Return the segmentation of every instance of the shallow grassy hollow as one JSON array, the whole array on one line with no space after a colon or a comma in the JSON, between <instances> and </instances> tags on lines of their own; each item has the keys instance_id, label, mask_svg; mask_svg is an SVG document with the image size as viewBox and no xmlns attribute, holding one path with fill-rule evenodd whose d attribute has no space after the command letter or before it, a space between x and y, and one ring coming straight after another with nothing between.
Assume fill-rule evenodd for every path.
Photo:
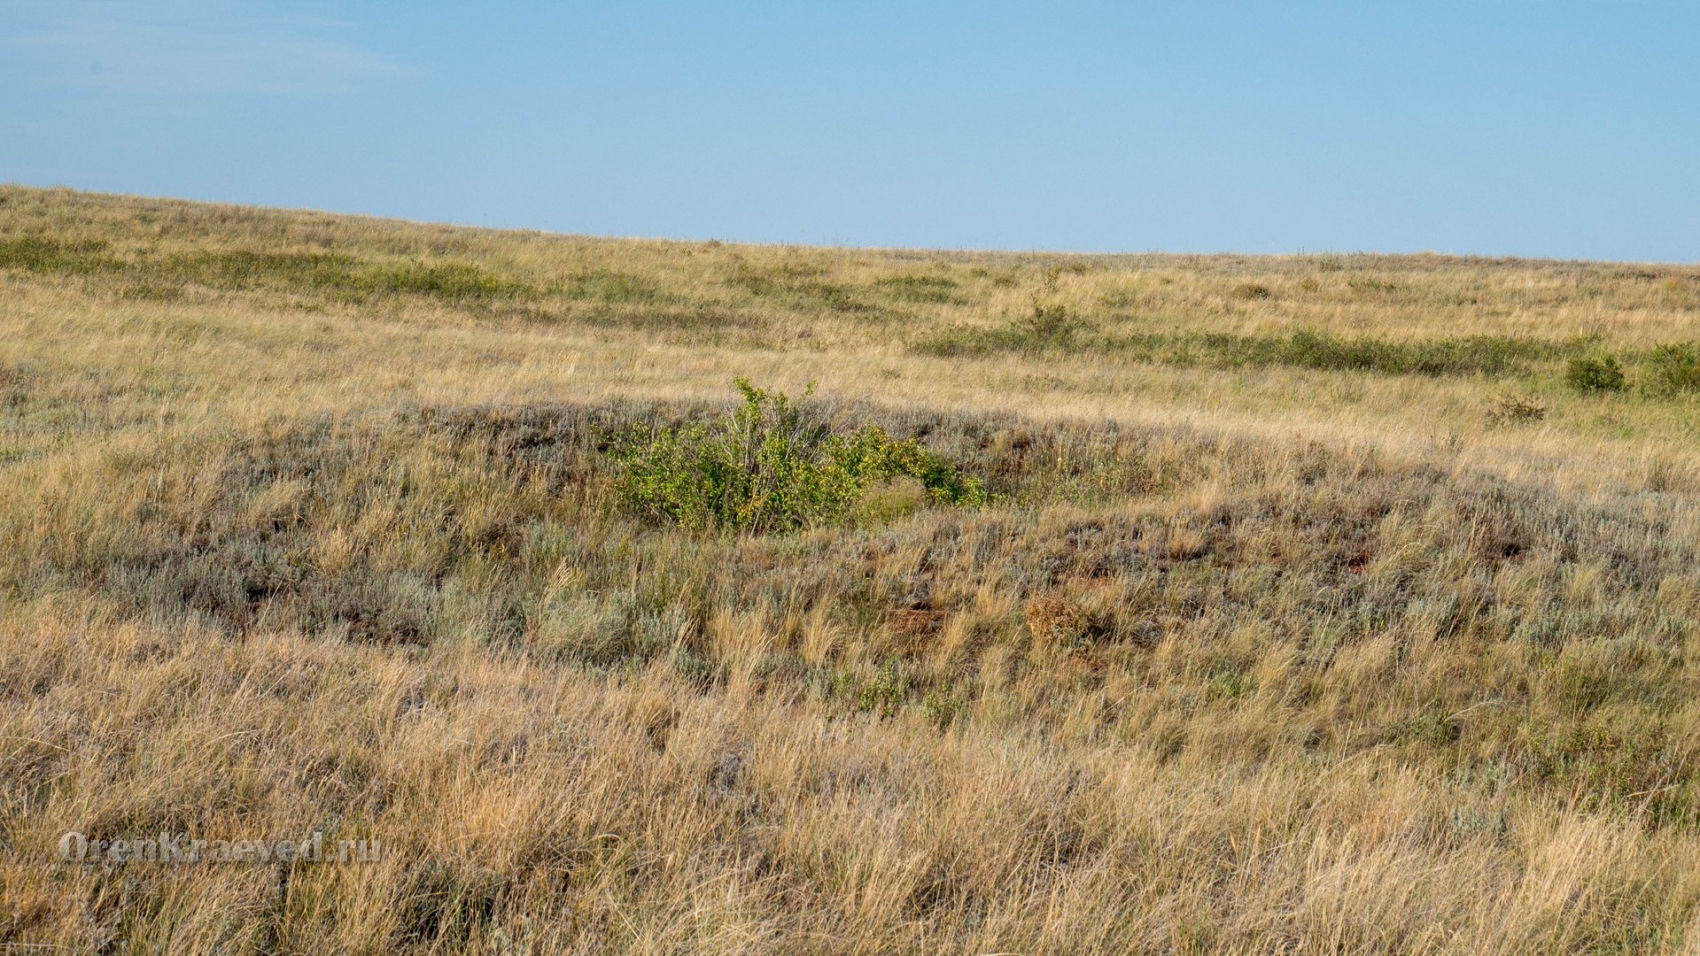
<instances>
[{"instance_id":1,"label":"shallow grassy hollow","mask_svg":"<svg viewBox=\"0 0 1700 956\"><path fill-rule=\"evenodd\" d=\"M0 214L0 941L84 952L1685 952L1700 943L1698 407L1660 356L1700 339L1697 271L1689 267L1370 257L1051 257L605 241L4 188ZM990 504L957 509L898 494L849 519L779 535L694 534L622 509L608 435L724 415L738 374L796 392L813 379L831 421L914 439L986 483ZM167 831L225 840L325 832L382 841L381 862L362 865L65 865L54 859L60 833L118 837ZM1567 372L1576 357L1611 356L1626 373L1621 389L1577 389ZM1507 395L1542 411L1521 420L1489 415Z\"/></svg>"}]
</instances>

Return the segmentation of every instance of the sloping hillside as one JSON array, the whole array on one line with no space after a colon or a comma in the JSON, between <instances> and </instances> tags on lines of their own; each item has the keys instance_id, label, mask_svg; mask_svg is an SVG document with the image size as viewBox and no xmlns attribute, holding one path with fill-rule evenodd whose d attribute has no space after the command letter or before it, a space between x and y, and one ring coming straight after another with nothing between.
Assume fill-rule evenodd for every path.
<instances>
[{"instance_id":1,"label":"sloping hillside","mask_svg":"<svg viewBox=\"0 0 1700 956\"><path fill-rule=\"evenodd\" d=\"M1680 952L1700 943L1700 679L1700 268L1400 257L1090 257L796 248L603 240L8 188L0 197L0 942L115 952ZM95 840L377 840L375 862L62 862L67 831ZM772 391L737 418L737 377Z\"/></svg>"}]
</instances>

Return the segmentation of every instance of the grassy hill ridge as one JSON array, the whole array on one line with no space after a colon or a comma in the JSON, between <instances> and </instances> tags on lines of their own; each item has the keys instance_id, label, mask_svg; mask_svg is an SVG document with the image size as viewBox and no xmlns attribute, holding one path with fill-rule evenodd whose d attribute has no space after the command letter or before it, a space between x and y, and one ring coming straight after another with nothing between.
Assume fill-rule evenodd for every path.
<instances>
[{"instance_id":1,"label":"grassy hill ridge","mask_svg":"<svg viewBox=\"0 0 1700 956\"><path fill-rule=\"evenodd\" d=\"M1685 952L1700 899L1697 518L1700 271L1692 267L1341 255L1292 257L1066 256L790 248L559 237L5 187L0 192L0 941L94 951L727 952ZM631 505L621 436L698 435L729 420L738 375L791 394L803 436L877 428L984 483L987 502L950 505L898 475L798 532L703 533ZM381 841L382 859L369 864L63 864L54 849L67 830L113 839L167 832L233 841L312 833ZM1611 360L1621 381L1575 374Z\"/></svg>"}]
</instances>

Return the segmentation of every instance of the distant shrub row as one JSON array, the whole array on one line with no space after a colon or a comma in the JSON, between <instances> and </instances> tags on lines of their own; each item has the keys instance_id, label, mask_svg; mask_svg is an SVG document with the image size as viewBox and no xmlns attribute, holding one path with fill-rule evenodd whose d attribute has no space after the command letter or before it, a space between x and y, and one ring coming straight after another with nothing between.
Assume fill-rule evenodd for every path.
<instances>
[{"instance_id":1,"label":"distant shrub row","mask_svg":"<svg viewBox=\"0 0 1700 956\"><path fill-rule=\"evenodd\" d=\"M1663 345L1641 354L1619 357L1600 350L1595 341L1583 339L1562 342L1501 336L1472 336L1403 341L1367 337L1345 338L1306 329L1281 335L1243 335L1219 333L1143 333L1128 335L1094 335L1088 324L1058 306L1036 305L1032 313L994 328L950 327L909 342L912 351L943 357L970 357L1012 353L1093 352L1171 366L1221 368L1279 366L1320 370L1439 376L1501 376L1530 373L1539 364L1564 361L1564 382L1582 393L1618 392L1636 386L1648 394L1665 396L1700 392L1700 344ZM1633 377L1625 364L1636 367Z\"/></svg>"},{"instance_id":2,"label":"distant shrub row","mask_svg":"<svg viewBox=\"0 0 1700 956\"><path fill-rule=\"evenodd\" d=\"M910 343L917 352L945 356L967 356L1014 352L1041 352L1063 348L1098 351L1161 364L1202 367L1286 366L1325 370L1364 371L1388 374L1459 375L1517 373L1535 362L1553 360L1577 352L1584 346L1500 336L1479 336L1413 341L1338 337L1321 332L1301 331L1283 335L1241 335L1218 333L1148 333L1125 336L1090 336L1084 323L1053 306L1042 308L1004 327L989 329L949 328Z\"/></svg>"},{"instance_id":3,"label":"distant shrub row","mask_svg":"<svg viewBox=\"0 0 1700 956\"><path fill-rule=\"evenodd\" d=\"M1640 358L1638 379L1633 383L1617 357L1604 353L1573 358L1566 367L1565 378L1567 385L1580 392L1616 392L1637 385L1648 394L1668 396L1679 394L1700 392L1700 347L1692 343L1657 346Z\"/></svg>"},{"instance_id":4,"label":"distant shrub row","mask_svg":"<svg viewBox=\"0 0 1700 956\"><path fill-rule=\"evenodd\" d=\"M162 277L223 289L244 289L278 286L316 291L357 301L390 295L407 294L457 301L533 297L538 290L527 284L466 263L435 263L371 264L333 253L263 253L239 250L171 256L158 268Z\"/></svg>"},{"instance_id":5,"label":"distant shrub row","mask_svg":"<svg viewBox=\"0 0 1700 956\"><path fill-rule=\"evenodd\" d=\"M1300 331L1284 336L1206 334L1183 346L1201 349L1215 365L1278 365L1327 370L1364 371L1387 374L1460 375L1478 374L1501 375L1517 371L1530 362L1556 358L1567 347L1548 342L1500 336L1480 336L1410 341L1395 341L1371 338L1344 339L1318 332Z\"/></svg>"}]
</instances>

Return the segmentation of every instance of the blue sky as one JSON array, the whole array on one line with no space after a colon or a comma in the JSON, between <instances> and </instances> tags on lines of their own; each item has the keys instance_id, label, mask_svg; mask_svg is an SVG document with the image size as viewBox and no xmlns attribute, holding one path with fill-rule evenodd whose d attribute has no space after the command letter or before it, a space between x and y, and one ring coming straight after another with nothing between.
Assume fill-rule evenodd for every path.
<instances>
[{"instance_id":1,"label":"blue sky","mask_svg":"<svg viewBox=\"0 0 1700 956\"><path fill-rule=\"evenodd\" d=\"M594 234L857 245L1110 251L1407 251L1700 262L1700 8L1693 0L1109 3L1095 0L811 3L450 3L427 0L0 0L0 181Z\"/></svg>"}]
</instances>

